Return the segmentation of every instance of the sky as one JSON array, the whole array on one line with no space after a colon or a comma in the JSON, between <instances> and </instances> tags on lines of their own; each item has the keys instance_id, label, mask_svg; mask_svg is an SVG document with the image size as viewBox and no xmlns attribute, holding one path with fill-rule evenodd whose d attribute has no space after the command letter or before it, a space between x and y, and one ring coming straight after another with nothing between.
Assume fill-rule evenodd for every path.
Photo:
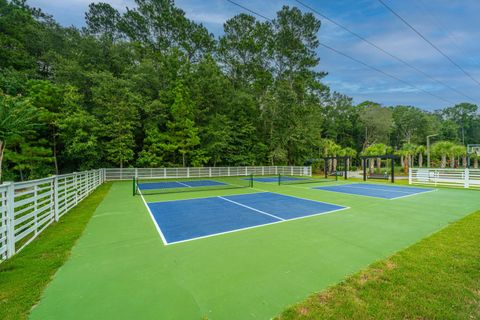
<instances>
[{"instance_id":1,"label":"sky","mask_svg":"<svg viewBox=\"0 0 480 320\"><path fill-rule=\"evenodd\" d=\"M480 20L478 16L480 1L476 0L382 0L478 82L471 79L437 51L376 0L302 0L303 3L367 39L379 47L403 60L423 73L414 70L366 43L322 17L316 16L322 23L318 36L321 43L355 58L400 80L396 80L323 47L317 49L320 60L318 70L329 73L322 81L333 90L352 97L356 103L368 100L387 105L413 105L430 111L463 102L475 103L480 106L480 33ZM224 21L240 13L246 13L243 9L225 0L176 0L176 5L185 11L187 17L202 24L217 37L222 35ZM61 25L81 27L85 25L84 14L92 0L29 0L28 4L41 9L55 18ZM312 12L294 0L234 0L239 4L272 19L284 5L295 6L306 12ZM135 6L134 0L102 0L122 12Z\"/></svg>"}]
</instances>

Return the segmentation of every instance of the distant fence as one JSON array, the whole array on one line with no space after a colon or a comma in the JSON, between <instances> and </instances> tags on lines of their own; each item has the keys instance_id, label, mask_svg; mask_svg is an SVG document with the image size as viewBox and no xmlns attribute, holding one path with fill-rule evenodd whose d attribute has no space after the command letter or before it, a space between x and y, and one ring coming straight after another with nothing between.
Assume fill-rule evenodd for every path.
<instances>
[{"instance_id":1,"label":"distant fence","mask_svg":"<svg viewBox=\"0 0 480 320\"><path fill-rule=\"evenodd\" d=\"M439 169L427 168L409 168L409 184L417 184L438 185L469 188L480 188L480 169L453 169L443 168Z\"/></svg>"},{"instance_id":2,"label":"distant fence","mask_svg":"<svg viewBox=\"0 0 480 320\"><path fill-rule=\"evenodd\" d=\"M117 180L130 180L135 177L144 178L163 178L167 179L172 178L209 177L241 176L254 175L275 175L279 174L303 176L312 176L312 168L309 166L246 166L244 167L191 167L169 168L109 168L105 169L105 174L106 180L112 181Z\"/></svg>"},{"instance_id":3,"label":"distant fence","mask_svg":"<svg viewBox=\"0 0 480 320\"><path fill-rule=\"evenodd\" d=\"M76 173L54 176L42 179L14 183L10 182L0 185L0 261L7 259L21 250L32 241L53 222L58 220L66 213L80 202L105 181L105 169L100 169Z\"/></svg>"}]
</instances>

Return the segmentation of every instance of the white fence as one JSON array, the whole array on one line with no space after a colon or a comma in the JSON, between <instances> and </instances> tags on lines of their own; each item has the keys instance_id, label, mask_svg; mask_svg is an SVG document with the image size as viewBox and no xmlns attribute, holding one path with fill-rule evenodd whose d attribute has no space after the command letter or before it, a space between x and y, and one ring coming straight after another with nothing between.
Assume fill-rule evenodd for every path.
<instances>
[{"instance_id":1,"label":"white fence","mask_svg":"<svg viewBox=\"0 0 480 320\"><path fill-rule=\"evenodd\" d=\"M22 249L32 241L47 227L53 222L58 220L105 181L105 169L94 170L57 176L42 179L22 182L0 184L0 261L7 259Z\"/></svg>"},{"instance_id":2,"label":"white fence","mask_svg":"<svg viewBox=\"0 0 480 320\"><path fill-rule=\"evenodd\" d=\"M117 180L130 180L135 177L144 178L179 178L202 177L215 177L256 175L275 175L279 174L303 176L312 176L312 168L309 166L247 166L245 167L191 167L169 168L109 168L105 169L106 180L112 181Z\"/></svg>"},{"instance_id":3,"label":"white fence","mask_svg":"<svg viewBox=\"0 0 480 320\"><path fill-rule=\"evenodd\" d=\"M480 169L450 169L444 168L440 169L424 168L409 168L409 184L416 184L440 185L449 186L457 186L467 188L480 188Z\"/></svg>"}]
</instances>

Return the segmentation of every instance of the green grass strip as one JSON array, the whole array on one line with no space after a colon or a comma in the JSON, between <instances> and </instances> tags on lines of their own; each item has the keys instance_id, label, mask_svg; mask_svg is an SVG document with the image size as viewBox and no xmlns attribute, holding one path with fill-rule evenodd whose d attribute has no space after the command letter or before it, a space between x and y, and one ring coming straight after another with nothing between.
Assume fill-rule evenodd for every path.
<instances>
[{"instance_id":1,"label":"green grass strip","mask_svg":"<svg viewBox=\"0 0 480 320\"><path fill-rule=\"evenodd\" d=\"M313 295L306 300L285 310L277 319L281 320L294 319L480 319L480 210L453 224L433 235L383 261L375 263L365 270L350 277L341 283L330 288L323 292Z\"/></svg>"},{"instance_id":2,"label":"green grass strip","mask_svg":"<svg viewBox=\"0 0 480 320\"><path fill-rule=\"evenodd\" d=\"M4 320L13 319L26 319L33 306L39 301L41 293L53 277L55 273L67 260L76 241L81 235L97 207L102 201L110 188L111 183L106 183L101 186L88 197L81 202L57 222L50 226L34 241L18 254L0 265L0 319Z\"/></svg>"}]
</instances>

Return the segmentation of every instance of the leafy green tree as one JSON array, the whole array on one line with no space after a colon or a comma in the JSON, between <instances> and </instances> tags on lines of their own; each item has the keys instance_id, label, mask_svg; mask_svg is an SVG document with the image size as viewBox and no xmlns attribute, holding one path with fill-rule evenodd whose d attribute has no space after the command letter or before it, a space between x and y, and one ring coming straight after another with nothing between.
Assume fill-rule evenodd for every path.
<instances>
[{"instance_id":1,"label":"leafy green tree","mask_svg":"<svg viewBox=\"0 0 480 320\"><path fill-rule=\"evenodd\" d=\"M460 132L459 135L461 139L462 144L464 145L470 142L468 138L468 132L472 127L474 121L477 116L478 118L477 110L478 112L478 106L473 104L467 103L461 103L451 107L445 108L442 112L443 117L447 120L453 121L458 127Z\"/></svg>"},{"instance_id":2,"label":"leafy green tree","mask_svg":"<svg viewBox=\"0 0 480 320\"><path fill-rule=\"evenodd\" d=\"M18 97L13 97L0 93L0 180L2 177L2 166L5 149L9 140L16 136L22 136L34 128L35 110L31 105L29 101Z\"/></svg>"},{"instance_id":3,"label":"leafy green tree","mask_svg":"<svg viewBox=\"0 0 480 320\"><path fill-rule=\"evenodd\" d=\"M426 134L432 133L431 132L430 124L427 117L427 113L418 108L410 106L397 106L392 109L393 123L393 128L392 139L395 146L400 146L404 143L422 143L425 139Z\"/></svg>"},{"instance_id":4,"label":"leafy green tree","mask_svg":"<svg viewBox=\"0 0 480 320\"><path fill-rule=\"evenodd\" d=\"M62 111L63 97L62 89L48 81L42 80L30 80L27 84L28 88L27 91L27 95L32 105L36 108L38 123L46 124L44 127L46 131L43 136L49 135L50 137L52 151L55 168L55 173L58 174L59 170L57 157L58 151L58 121Z\"/></svg>"},{"instance_id":5,"label":"leafy green tree","mask_svg":"<svg viewBox=\"0 0 480 320\"><path fill-rule=\"evenodd\" d=\"M454 121L450 120L445 120L440 122L439 134L439 138L443 140L453 141L458 142L460 141L458 133L459 132L459 128L457 124Z\"/></svg>"},{"instance_id":6,"label":"leafy green tree","mask_svg":"<svg viewBox=\"0 0 480 320\"><path fill-rule=\"evenodd\" d=\"M357 107L360 119L364 127L364 136L363 149L375 143L386 143L388 139L393 123L392 111L388 108L383 107L377 103L367 101L358 105Z\"/></svg>"},{"instance_id":7,"label":"leafy green tree","mask_svg":"<svg viewBox=\"0 0 480 320\"><path fill-rule=\"evenodd\" d=\"M121 167L133 160L135 153L134 132L138 124L138 110L141 103L141 98L131 92L126 81L114 77L108 73L101 73L93 76L96 85L92 93L94 106L93 112L101 119L100 135L104 138L103 147L105 151L106 159L112 163Z\"/></svg>"},{"instance_id":8,"label":"leafy green tree","mask_svg":"<svg viewBox=\"0 0 480 320\"><path fill-rule=\"evenodd\" d=\"M255 90L264 90L267 85L271 84L273 76L272 56L273 34L270 23L257 21L254 17L246 14L240 14L226 21L224 28L224 34L219 40L218 56L220 61L223 65L226 73L236 87L250 87Z\"/></svg>"},{"instance_id":9,"label":"leafy green tree","mask_svg":"<svg viewBox=\"0 0 480 320\"><path fill-rule=\"evenodd\" d=\"M98 37L106 37L113 41L121 37L119 30L118 25L121 19L121 14L108 3L91 3L88 10L85 15L86 25L85 31L89 34L95 35Z\"/></svg>"},{"instance_id":10,"label":"leafy green tree","mask_svg":"<svg viewBox=\"0 0 480 320\"><path fill-rule=\"evenodd\" d=\"M181 157L183 166L186 166L187 162L187 157L190 157L192 161L196 160L196 155L193 149L200 144L200 139L198 135L198 129L195 124L194 119L194 115L193 104L190 98L188 90L182 82L178 82L173 91L174 101L171 107L171 120L167 122L168 141L172 150L179 153Z\"/></svg>"}]
</instances>

